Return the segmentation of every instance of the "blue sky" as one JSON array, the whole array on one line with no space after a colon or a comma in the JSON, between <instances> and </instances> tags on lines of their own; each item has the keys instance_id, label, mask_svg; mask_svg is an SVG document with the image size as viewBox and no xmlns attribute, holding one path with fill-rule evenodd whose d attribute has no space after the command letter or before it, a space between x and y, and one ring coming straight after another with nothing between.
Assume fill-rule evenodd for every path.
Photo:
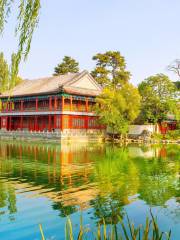
<instances>
[{"instance_id":1,"label":"blue sky","mask_svg":"<svg viewBox=\"0 0 180 240\"><path fill-rule=\"evenodd\" d=\"M32 43L31 51L27 61L21 65L20 75L25 78L36 78L52 75L55 66L61 61L64 55L70 55L79 61L81 70L86 69L91 71L95 64L91 57L98 52L104 52L108 50L119 50L126 60L128 69L132 74L132 81L135 85L150 75L158 73L164 73L168 75L176 81L176 76L170 73L166 70L166 66L175 59L180 57L180 31L179 27L180 17L180 0L75 0L42 0L42 6L39 26L35 33ZM17 46L13 31L15 23L15 18L13 15L9 20L4 33L3 38L0 38L0 51L4 52L6 58L9 60L11 52L16 50Z\"/></svg>"}]
</instances>

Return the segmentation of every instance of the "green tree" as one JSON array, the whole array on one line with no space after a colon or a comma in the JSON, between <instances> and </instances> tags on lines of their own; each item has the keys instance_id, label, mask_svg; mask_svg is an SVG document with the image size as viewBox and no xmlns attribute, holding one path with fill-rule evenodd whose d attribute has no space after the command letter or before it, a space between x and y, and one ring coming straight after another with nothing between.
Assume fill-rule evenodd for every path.
<instances>
[{"instance_id":1,"label":"green tree","mask_svg":"<svg viewBox=\"0 0 180 240\"><path fill-rule=\"evenodd\" d=\"M130 76L131 76L130 72L126 70L126 65L125 58L117 51L108 51L104 54L99 53L92 58L97 61L96 68L92 71L92 75L103 88L104 88L101 95L97 97L96 111L99 117L99 121L103 124L107 126L110 131L114 134L115 133L125 134L128 130L129 124L136 118L139 113L140 103L140 96L137 89L133 85L129 83Z\"/></svg>"},{"instance_id":2,"label":"green tree","mask_svg":"<svg viewBox=\"0 0 180 240\"><path fill-rule=\"evenodd\" d=\"M56 76L65 74L70 73L75 73L79 72L79 63L74 59L69 56L64 56L62 63L58 64L56 68L55 66L54 73L53 75Z\"/></svg>"},{"instance_id":3,"label":"green tree","mask_svg":"<svg viewBox=\"0 0 180 240\"><path fill-rule=\"evenodd\" d=\"M8 87L9 81L9 69L8 64L4 58L4 55L1 51L0 56L0 92L1 92L5 91Z\"/></svg>"},{"instance_id":4,"label":"green tree","mask_svg":"<svg viewBox=\"0 0 180 240\"><path fill-rule=\"evenodd\" d=\"M7 62L4 58L4 55L1 51L0 56L0 91L1 93L7 90L9 90L16 86L18 84L22 81L21 77L17 76L19 75L14 74L14 70L16 67L12 64L10 68L9 67ZM12 59L16 57L16 55L14 54L12 54ZM11 62L15 64L15 61L11 60L13 61Z\"/></svg>"},{"instance_id":5,"label":"green tree","mask_svg":"<svg viewBox=\"0 0 180 240\"><path fill-rule=\"evenodd\" d=\"M140 117L139 117L143 122L158 123L162 122L167 117L167 113L175 113L177 109L177 104L178 98L176 88L173 82L166 75L162 74L156 74L158 75L148 77L148 78L141 82L138 87L140 93L142 98L141 111Z\"/></svg>"},{"instance_id":6,"label":"green tree","mask_svg":"<svg viewBox=\"0 0 180 240\"><path fill-rule=\"evenodd\" d=\"M13 53L11 57L11 63L10 70L9 75L10 73L9 89L12 89L13 88L22 81L22 78L19 76L18 75L16 67L16 62L17 54Z\"/></svg>"},{"instance_id":7,"label":"green tree","mask_svg":"<svg viewBox=\"0 0 180 240\"><path fill-rule=\"evenodd\" d=\"M131 84L130 83L126 83L119 89L105 88L100 96L97 97L97 106L96 111L99 117L99 121L103 124L106 125L113 134L116 133L124 134L128 131L128 127L131 122L137 117L139 113L140 103L140 96L137 89Z\"/></svg>"},{"instance_id":8,"label":"green tree","mask_svg":"<svg viewBox=\"0 0 180 240\"><path fill-rule=\"evenodd\" d=\"M102 54L100 52L91 58L96 61L96 65L95 69L91 72L92 76L96 79L98 83L104 87L111 86L115 88L119 88L120 87L125 83L127 83L131 76L130 72L126 70L126 65L125 58L121 55L119 51L108 51Z\"/></svg>"}]
</instances>

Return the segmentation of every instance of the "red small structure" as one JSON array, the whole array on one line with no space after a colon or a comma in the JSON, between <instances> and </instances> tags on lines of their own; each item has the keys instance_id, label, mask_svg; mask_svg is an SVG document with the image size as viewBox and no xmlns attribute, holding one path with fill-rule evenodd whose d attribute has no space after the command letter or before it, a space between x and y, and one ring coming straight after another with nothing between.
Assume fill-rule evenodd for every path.
<instances>
[{"instance_id":1,"label":"red small structure","mask_svg":"<svg viewBox=\"0 0 180 240\"><path fill-rule=\"evenodd\" d=\"M162 134L166 134L169 130L172 131L170 130L175 130L176 128L177 122L174 120L169 120L162 122L159 126L160 131Z\"/></svg>"}]
</instances>

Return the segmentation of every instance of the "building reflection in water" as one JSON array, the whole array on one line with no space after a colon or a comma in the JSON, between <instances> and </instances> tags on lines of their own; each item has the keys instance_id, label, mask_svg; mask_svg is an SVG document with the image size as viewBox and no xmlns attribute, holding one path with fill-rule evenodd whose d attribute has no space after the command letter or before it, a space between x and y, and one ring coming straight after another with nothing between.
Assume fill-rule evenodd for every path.
<instances>
[{"instance_id":1,"label":"building reflection in water","mask_svg":"<svg viewBox=\"0 0 180 240\"><path fill-rule=\"evenodd\" d=\"M174 196L179 202L179 160L178 162L179 148L168 146L157 147L147 146L136 146L122 147L99 144L49 144L25 143L8 143L0 142L0 215L4 214L8 211L11 216L17 211L16 202L17 194L24 194L28 197L33 197L44 196L53 201L53 208L59 210L62 217L81 209L92 207L95 209L95 216L100 218L103 217L109 222L116 222L116 214L121 211L123 207L138 199L145 201L148 205L159 206L164 204Z\"/></svg>"}]
</instances>

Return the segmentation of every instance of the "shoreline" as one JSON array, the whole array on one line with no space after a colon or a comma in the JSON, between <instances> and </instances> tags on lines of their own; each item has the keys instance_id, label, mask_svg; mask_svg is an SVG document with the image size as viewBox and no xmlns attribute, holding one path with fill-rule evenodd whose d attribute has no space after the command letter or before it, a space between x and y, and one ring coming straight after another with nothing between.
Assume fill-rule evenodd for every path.
<instances>
[{"instance_id":1,"label":"shoreline","mask_svg":"<svg viewBox=\"0 0 180 240\"><path fill-rule=\"evenodd\" d=\"M136 143L141 144L139 143L146 144L180 144L180 139L175 140L169 139L164 139L159 140L151 138L147 140L138 139L134 139L128 138L123 140L115 139L114 142L117 143ZM112 140L106 139L105 142L113 142Z\"/></svg>"},{"instance_id":2,"label":"shoreline","mask_svg":"<svg viewBox=\"0 0 180 240\"><path fill-rule=\"evenodd\" d=\"M49 136L48 134L46 135L40 136L36 133L37 134L34 134L26 136L18 135L15 136L11 134L4 135L6 134L0 134L0 141L9 141L7 140L16 141L33 142L55 143L61 143L61 142L70 144L71 143L111 143L128 145L129 144L144 144L142 145L151 144L180 144L180 139L175 140L169 139L165 139L161 140L153 139L144 140L140 139L133 139L129 138L125 139L116 139L113 141L112 139L100 137L91 137L93 138L87 137L74 137L64 138L53 135Z\"/></svg>"}]
</instances>

